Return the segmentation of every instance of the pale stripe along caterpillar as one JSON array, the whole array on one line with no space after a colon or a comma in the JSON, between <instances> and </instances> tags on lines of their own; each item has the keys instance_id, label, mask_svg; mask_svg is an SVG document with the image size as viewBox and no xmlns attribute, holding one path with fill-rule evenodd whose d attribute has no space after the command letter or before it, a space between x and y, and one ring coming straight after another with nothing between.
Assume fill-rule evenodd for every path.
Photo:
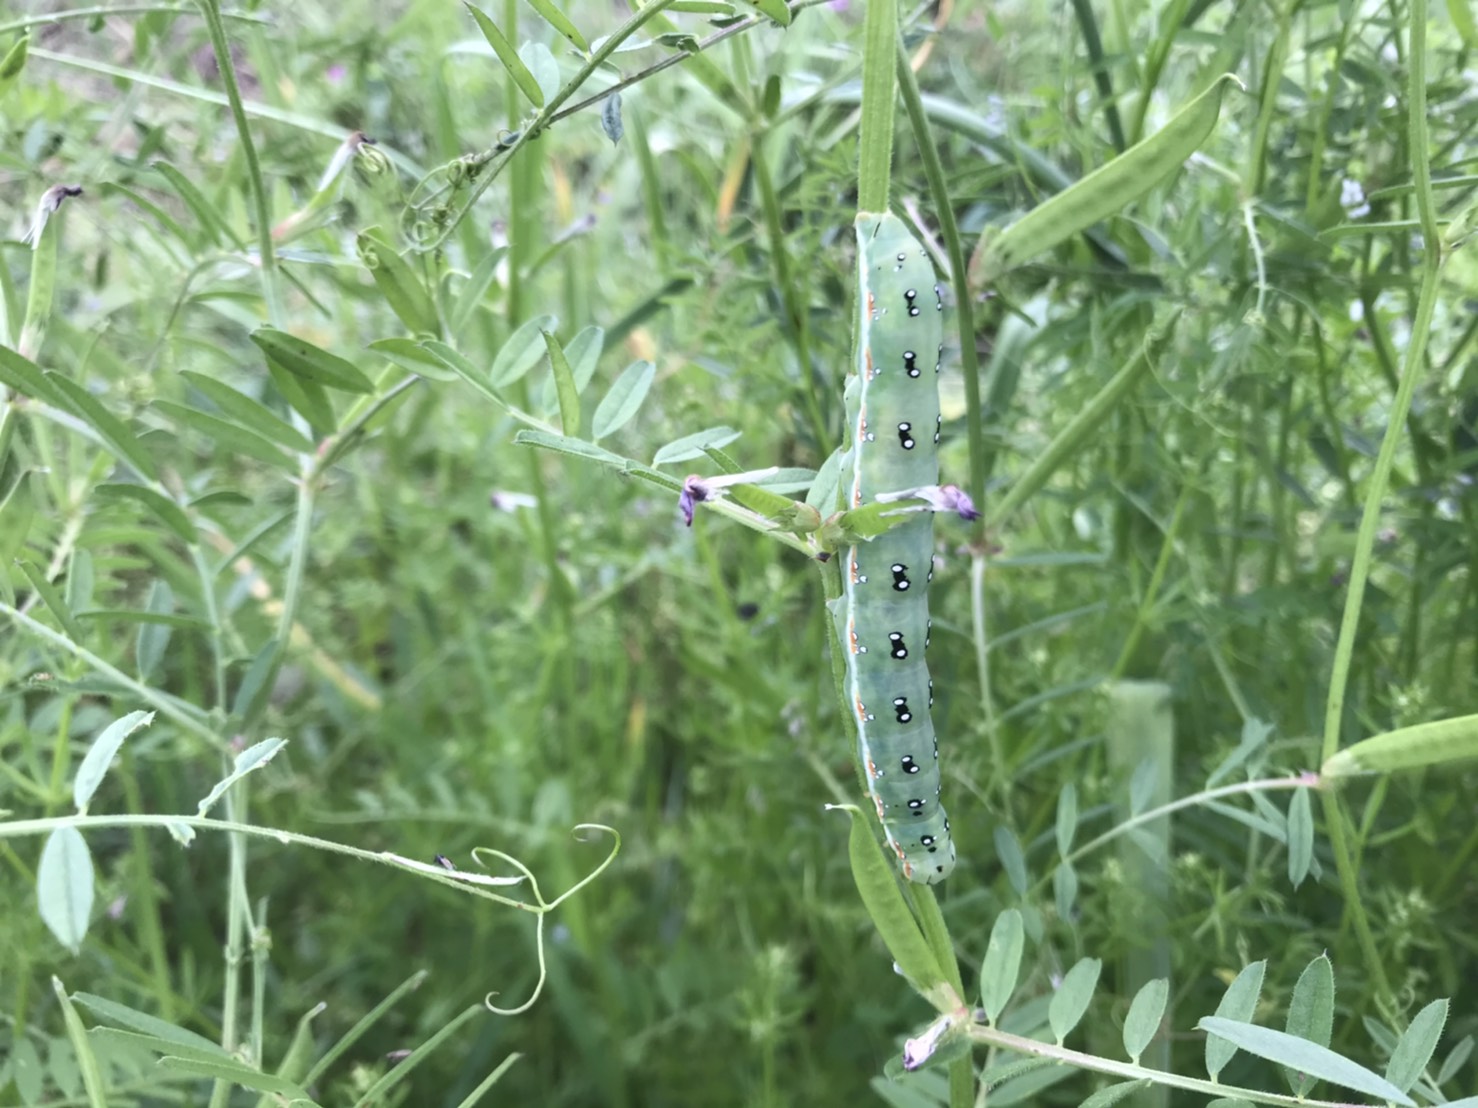
<instances>
[{"instance_id":1,"label":"pale stripe along caterpillar","mask_svg":"<svg viewBox=\"0 0 1478 1108\"><path fill-rule=\"evenodd\" d=\"M932 577L932 515L922 510L875 538L847 548L841 566L844 593L830 606L846 663L847 697L856 716L861 764L885 834L907 879L931 884L947 878L957 858L942 804L938 746L931 718L933 688L924 657L931 627L926 588ZM942 304L931 261L900 220L890 214L858 215L858 315L855 374L848 376L846 398L851 444L842 466L845 509L852 510L872 502L922 496L972 519L974 510L957 490L947 490L957 499L944 503L939 495L937 447L941 417L936 377L942 358Z\"/></svg>"}]
</instances>

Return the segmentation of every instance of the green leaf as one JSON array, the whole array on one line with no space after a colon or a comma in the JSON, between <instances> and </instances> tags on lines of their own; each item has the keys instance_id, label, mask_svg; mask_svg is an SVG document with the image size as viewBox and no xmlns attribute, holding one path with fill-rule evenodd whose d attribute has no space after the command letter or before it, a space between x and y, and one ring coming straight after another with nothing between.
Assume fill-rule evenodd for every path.
<instances>
[{"instance_id":1,"label":"green leaf","mask_svg":"<svg viewBox=\"0 0 1478 1108\"><path fill-rule=\"evenodd\" d=\"M980 983L981 1005L989 1022L993 1025L1010 1000L1017 987L1024 948L1024 931L1022 917L1018 910L1011 908L1000 913L996 918L981 967Z\"/></svg>"},{"instance_id":2,"label":"green leaf","mask_svg":"<svg viewBox=\"0 0 1478 1108\"><path fill-rule=\"evenodd\" d=\"M78 548L73 552L69 569L66 577L64 598L67 608L74 613L80 613L91 607L95 583L92 557L90 552L84 548Z\"/></svg>"},{"instance_id":3,"label":"green leaf","mask_svg":"<svg viewBox=\"0 0 1478 1108\"><path fill-rule=\"evenodd\" d=\"M1321 955L1311 961L1301 975L1291 996L1286 1026L1288 1033L1322 1046L1328 1047L1332 1033L1335 993L1335 987L1331 963L1327 956ZM1285 1075L1295 1096L1305 1097L1315 1083L1311 1077L1298 1071L1285 1069Z\"/></svg>"},{"instance_id":4,"label":"green leaf","mask_svg":"<svg viewBox=\"0 0 1478 1108\"><path fill-rule=\"evenodd\" d=\"M131 501L142 505L186 543L194 543L197 538L196 529L188 516L178 504L167 496L141 485L121 483L104 483L96 486L93 491L101 499L113 501Z\"/></svg>"},{"instance_id":5,"label":"green leaf","mask_svg":"<svg viewBox=\"0 0 1478 1108\"><path fill-rule=\"evenodd\" d=\"M45 377L62 401L62 405L87 423L119 458L127 462L140 474L149 479L157 478L157 471L152 457L125 423L109 411L95 396L69 378L53 371L45 371Z\"/></svg>"},{"instance_id":6,"label":"green leaf","mask_svg":"<svg viewBox=\"0 0 1478 1108\"><path fill-rule=\"evenodd\" d=\"M888 951L906 978L926 996L946 981L932 951L903 897L893 865L885 859L866 820L854 805L837 806L850 818L849 857L854 880L860 897Z\"/></svg>"},{"instance_id":7,"label":"green leaf","mask_svg":"<svg viewBox=\"0 0 1478 1108\"><path fill-rule=\"evenodd\" d=\"M197 815L204 816L220 797L234 784L250 773L263 767L282 749L287 745L287 740L280 738L269 738L247 748L236 756L231 773L217 783L207 795L197 804Z\"/></svg>"},{"instance_id":8,"label":"green leaf","mask_svg":"<svg viewBox=\"0 0 1478 1108\"><path fill-rule=\"evenodd\" d=\"M366 394L375 391L372 382L351 363L299 337L267 327L259 327L248 336L264 353L268 360L294 376L308 382L354 393Z\"/></svg>"},{"instance_id":9,"label":"green leaf","mask_svg":"<svg viewBox=\"0 0 1478 1108\"><path fill-rule=\"evenodd\" d=\"M139 1033L163 1040L182 1048L219 1055L224 1050L210 1039L164 1020L112 1000L86 993L73 994L73 1000L90 1010L99 1018Z\"/></svg>"},{"instance_id":10,"label":"green leaf","mask_svg":"<svg viewBox=\"0 0 1478 1108\"><path fill-rule=\"evenodd\" d=\"M1336 779L1362 773L1387 773L1478 758L1478 715L1470 715L1397 729L1359 742L1336 753L1321 768L1321 776Z\"/></svg>"},{"instance_id":11,"label":"green leaf","mask_svg":"<svg viewBox=\"0 0 1478 1108\"><path fill-rule=\"evenodd\" d=\"M1245 966L1228 987L1216 1010L1215 1016L1244 1022L1250 1020L1256 1008L1266 967L1266 961L1258 961ZM1236 1053L1236 1046L1227 1040L1212 1036L1207 1039L1205 1049L1206 1067L1211 1079L1216 1080L1220 1072Z\"/></svg>"},{"instance_id":12,"label":"green leaf","mask_svg":"<svg viewBox=\"0 0 1478 1108\"><path fill-rule=\"evenodd\" d=\"M742 433L727 426L718 426L684 436L660 448L653 457L652 465L673 464L703 456L706 448L721 448L738 439Z\"/></svg>"},{"instance_id":13,"label":"green leaf","mask_svg":"<svg viewBox=\"0 0 1478 1108\"><path fill-rule=\"evenodd\" d=\"M1288 849L1288 872L1291 883L1297 888L1307 876L1313 859L1314 839L1314 827L1308 788L1295 789L1290 802L1287 825Z\"/></svg>"},{"instance_id":14,"label":"green leaf","mask_svg":"<svg viewBox=\"0 0 1478 1108\"><path fill-rule=\"evenodd\" d=\"M385 240L378 227L371 227L360 233L356 239L359 257L370 273L379 291L394 312L412 333L435 336L440 333L440 323L435 304L421 277L392 244Z\"/></svg>"},{"instance_id":15,"label":"green leaf","mask_svg":"<svg viewBox=\"0 0 1478 1108\"><path fill-rule=\"evenodd\" d=\"M289 405L306 419L315 435L325 438L335 430L337 423L332 405L322 387L318 383L296 376L271 359L267 359L268 372L275 386Z\"/></svg>"},{"instance_id":16,"label":"green leaf","mask_svg":"<svg viewBox=\"0 0 1478 1108\"><path fill-rule=\"evenodd\" d=\"M1134 1064L1138 1065L1142 1053L1159 1032L1168 999L1168 979L1158 978L1146 982L1137 993L1126 1016L1123 1031L1123 1040L1126 1052Z\"/></svg>"},{"instance_id":17,"label":"green leaf","mask_svg":"<svg viewBox=\"0 0 1478 1108\"><path fill-rule=\"evenodd\" d=\"M29 34L23 34L11 46L0 60L0 89L23 71L28 54L29 40Z\"/></svg>"},{"instance_id":18,"label":"green leaf","mask_svg":"<svg viewBox=\"0 0 1478 1108\"><path fill-rule=\"evenodd\" d=\"M224 241L239 246L239 239L232 229L224 222L218 213L218 206L210 201L191 180L169 162L162 160L154 160L150 167L164 177L195 217L210 244L217 245Z\"/></svg>"},{"instance_id":19,"label":"green leaf","mask_svg":"<svg viewBox=\"0 0 1478 1108\"><path fill-rule=\"evenodd\" d=\"M246 428L195 408L163 399L153 401L152 406L178 423L196 431L223 448L223 462L232 454L242 454L278 468L286 469L290 466L292 457L283 447Z\"/></svg>"},{"instance_id":20,"label":"green leaf","mask_svg":"<svg viewBox=\"0 0 1478 1108\"><path fill-rule=\"evenodd\" d=\"M127 737L135 731L152 723L155 713L137 710L114 721L101 731L89 748L77 770L73 785L74 803L79 815L85 815L90 802Z\"/></svg>"},{"instance_id":21,"label":"green leaf","mask_svg":"<svg viewBox=\"0 0 1478 1108\"><path fill-rule=\"evenodd\" d=\"M507 252L506 246L489 249L463 285L450 312L448 334L457 335L464 333L474 313L483 301L496 275L497 267Z\"/></svg>"},{"instance_id":22,"label":"green leaf","mask_svg":"<svg viewBox=\"0 0 1478 1108\"><path fill-rule=\"evenodd\" d=\"M1217 122L1222 99L1229 84L1238 84L1236 77L1224 74L1158 131L1036 207L993 240L983 240L971 265L972 284L989 287L998 277L1125 207L1175 173L1206 139Z\"/></svg>"},{"instance_id":23,"label":"green leaf","mask_svg":"<svg viewBox=\"0 0 1478 1108\"><path fill-rule=\"evenodd\" d=\"M540 86L496 24L486 14L470 3L464 3L476 21L484 37L519 87L535 106L542 108L545 101Z\"/></svg>"},{"instance_id":24,"label":"green leaf","mask_svg":"<svg viewBox=\"0 0 1478 1108\"><path fill-rule=\"evenodd\" d=\"M213 1060L197 1057L183 1057L165 1056L158 1061L161 1069L231 1083L243 1088L274 1095L283 1099L284 1103L299 1101L309 1104L317 1104L309 1094L294 1083L278 1076L264 1073L234 1060Z\"/></svg>"},{"instance_id":25,"label":"green leaf","mask_svg":"<svg viewBox=\"0 0 1478 1108\"><path fill-rule=\"evenodd\" d=\"M1074 867L1068 862L1064 861L1059 864L1053 874L1054 896L1054 903L1059 918L1066 921L1071 919L1079 888L1079 881Z\"/></svg>"},{"instance_id":26,"label":"green leaf","mask_svg":"<svg viewBox=\"0 0 1478 1108\"><path fill-rule=\"evenodd\" d=\"M1149 1086L1152 1082L1147 1078L1116 1083L1099 1089L1082 1102L1079 1108L1107 1108L1134 1093Z\"/></svg>"},{"instance_id":27,"label":"green leaf","mask_svg":"<svg viewBox=\"0 0 1478 1108\"><path fill-rule=\"evenodd\" d=\"M577 49L583 54L587 54L591 51L589 44L580 32L553 0L528 0L530 6Z\"/></svg>"},{"instance_id":28,"label":"green leaf","mask_svg":"<svg viewBox=\"0 0 1478 1108\"><path fill-rule=\"evenodd\" d=\"M150 620L141 624L138 633L135 652L139 676L142 681L148 682L159 669L172 634L173 622ZM166 581L162 578L154 580L147 604L147 614L155 616L169 616L173 614L174 602L173 593Z\"/></svg>"},{"instance_id":29,"label":"green leaf","mask_svg":"<svg viewBox=\"0 0 1478 1108\"><path fill-rule=\"evenodd\" d=\"M519 57L526 65L542 93L541 105L556 96L560 88L560 80L558 64L548 47L538 41L531 41L523 44L518 51Z\"/></svg>"},{"instance_id":30,"label":"green leaf","mask_svg":"<svg viewBox=\"0 0 1478 1108\"><path fill-rule=\"evenodd\" d=\"M597 408L593 418L592 433L596 441L614 433L631 420L639 410L646 397L655 378L656 368L651 361L637 360L623 370Z\"/></svg>"},{"instance_id":31,"label":"green leaf","mask_svg":"<svg viewBox=\"0 0 1478 1108\"><path fill-rule=\"evenodd\" d=\"M1474 16L1466 0L1447 0L1448 15L1465 47L1470 50L1478 46L1478 28L1475 24Z\"/></svg>"},{"instance_id":32,"label":"green leaf","mask_svg":"<svg viewBox=\"0 0 1478 1108\"><path fill-rule=\"evenodd\" d=\"M1438 1071L1437 1084L1442 1085L1453 1078L1464 1066L1473 1052L1475 1041L1473 1037L1469 1035L1460 1040L1448 1054Z\"/></svg>"},{"instance_id":33,"label":"green leaf","mask_svg":"<svg viewBox=\"0 0 1478 1108\"><path fill-rule=\"evenodd\" d=\"M232 1056L219 1046L206 1040L204 1047L180 1042L160 1036L108 1027L95 1027L88 1033L99 1044L117 1043L132 1051L148 1051L158 1054L166 1054L178 1056L191 1056L209 1059L228 1059Z\"/></svg>"},{"instance_id":34,"label":"green leaf","mask_svg":"<svg viewBox=\"0 0 1478 1108\"><path fill-rule=\"evenodd\" d=\"M259 649L243 677L232 702L232 716L239 720L250 714L258 698L266 693L266 682L271 670L276 647L276 639L269 639Z\"/></svg>"},{"instance_id":35,"label":"green leaf","mask_svg":"<svg viewBox=\"0 0 1478 1108\"><path fill-rule=\"evenodd\" d=\"M57 620L64 633L75 643L84 642L86 637L82 628L53 584L47 580L43 571L29 561L20 561L19 567L35 591L47 608Z\"/></svg>"},{"instance_id":36,"label":"green leaf","mask_svg":"<svg viewBox=\"0 0 1478 1108\"><path fill-rule=\"evenodd\" d=\"M1392 1054L1386 1070L1386 1080L1405 1093L1420 1079L1432 1057L1442 1034L1448 1012L1449 1003L1447 999L1440 999L1430 1003L1418 1013L1398 1042Z\"/></svg>"},{"instance_id":37,"label":"green leaf","mask_svg":"<svg viewBox=\"0 0 1478 1108\"><path fill-rule=\"evenodd\" d=\"M1402 1105L1406 1108L1415 1108L1414 1103L1404 1092L1382 1077L1323 1046L1283 1032L1236 1020L1213 1016L1198 1020L1198 1028L1254 1055L1337 1085Z\"/></svg>"},{"instance_id":38,"label":"green leaf","mask_svg":"<svg viewBox=\"0 0 1478 1108\"><path fill-rule=\"evenodd\" d=\"M1014 891L1021 897L1025 897L1029 886L1027 869L1023 853L1017 839L1010 829L1003 825L997 827L994 833L994 843L999 860Z\"/></svg>"},{"instance_id":39,"label":"green leaf","mask_svg":"<svg viewBox=\"0 0 1478 1108\"><path fill-rule=\"evenodd\" d=\"M459 375L449 371L445 362L434 355L421 343L415 340L401 337L375 340L368 345L368 349L384 357L412 373L439 381L454 381Z\"/></svg>"},{"instance_id":40,"label":"green leaf","mask_svg":"<svg viewBox=\"0 0 1478 1108\"><path fill-rule=\"evenodd\" d=\"M1048 1016L1049 1023L1058 1046L1062 1045L1066 1037L1076 1026L1086 1012L1098 982L1102 964L1100 960L1091 958L1082 958L1068 972L1049 1003Z\"/></svg>"},{"instance_id":41,"label":"green leaf","mask_svg":"<svg viewBox=\"0 0 1478 1108\"><path fill-rule=\"evenodd\" d=\"M558 320L556 316L546 314L531 318L516 329L495 357L487 379L494 388L502 388L519 380L529 372L547 352L542 337L544 331L554 332L558 327Z\"/></svg>"},{"instance_id":42,"label":"green leaf","mask_svg":"<svg viewBox=\"0 0 1478 1108\"><path fill-rule=\"evenodd\" d=\"M22 394L64 409L68 407L65 397L47 378L45 373L38 365L11 348L0 344L0 382Z\"/></svg>"},{"instance_id":43,"label":"green leaf","mask_svg":"<svg viewBox=\"0 0 1478 1108\"><path fill-rule=\"evenodd\" d=\"M598 326L590 325L582 329L564 348L566 356L570 364L577 391L583 395L593 378L604 348L605 331Z\"/></svg>"},{"instance_id":44,"label":"green leaf","mask_svg":"<svg viewBox=\"0 0 1478 1108\"><path fill-rule=\"evenodd\" d=\"M561 427L566 435L578 435L580 428L580 407L579 392L568 359L555 338L547 331L542 336L550 359L561 415Z\"/></svg>"},{"instance_id":45,"label":"green leaf","mask_svg":"<svg viewBox=\"0 0 1478 1108\"><path fill-rule=\"evenodd\" d=\"M1078 805L1076 787L1074 783L1070 781L1065 784L1060 793L1056 813L1056 840L1059 853L1065 858L1070 851L1078 821Z\"/></svg>"},{"instance_id":46,"label":"green leaf","mask_svg":"<svg viewBox=\"0 0 1478 1108\"><path fill-rule=\"evenodd\" d=\"M746 7L752 7L782 27L788 27L792 20L791 13L784 0L739 0Z\"/></svg>"},{"instance_id":47,"label":"green leaf","mask_svg":"<svg viewBox=\"0 0 1478 1108\"><path fill-rule=\"evenodd\" d=\"M51 980L53 990L62 1012L69 1042L75 1055L75 1062L79 1068L89 1104L97 1108L106 1108L105 1083L102 1070L94 1053L85 1028L60 979L54 976ZM55 1049L53 1055L53 1071L56 1067Z\"/></svg>"},{"instance_id":48,"label":"green leaf","mask_svg":"<svg viewBox=\"0 0 1478 1108\"><path fill-rule=\"evenodd\" d=\"M83 837L73 826L61 826L49 835L43 848L36 878L39 911L43 922L60 943L76 954L87 931L94 899L94 872L90 852Z\"/></svg>"}]
</instances>

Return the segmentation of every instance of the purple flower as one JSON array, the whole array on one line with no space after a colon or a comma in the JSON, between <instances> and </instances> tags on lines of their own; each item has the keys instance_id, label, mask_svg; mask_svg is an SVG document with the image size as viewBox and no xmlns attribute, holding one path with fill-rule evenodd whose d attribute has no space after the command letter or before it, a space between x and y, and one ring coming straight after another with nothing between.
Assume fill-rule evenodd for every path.
<instances>
[{"instance_id":1,"label":"purple flower","mask_svg":"<svg viewBox=\"0 0 1478 1108\"><path fill-rule=\"evenodd\" d=\"M713 494L707 483L697 475L691 475L685 479L679 501L679 506L684 518L686 526L691 527L694 517L696 505L710 499Z\"/></svg>"}]
</instances>

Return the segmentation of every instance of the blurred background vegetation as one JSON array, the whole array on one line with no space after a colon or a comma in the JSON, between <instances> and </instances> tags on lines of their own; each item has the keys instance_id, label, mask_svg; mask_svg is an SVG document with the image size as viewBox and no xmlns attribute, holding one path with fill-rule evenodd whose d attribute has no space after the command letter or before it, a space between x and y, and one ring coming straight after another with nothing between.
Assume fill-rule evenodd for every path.
<instances>
[{"instance_id":1,"label":"blurred background vegetation","mask_svg":"<svg viewBox=\"0 0 1478 1108\"><path fill-rule=\"evenodd\" d=\"M934 1085L886 1086L882 1062L928 1015L894 976L853 890L834 801L855 798L855 776L831 693L819 580L805 558L709 514L683 528L673 494L602 468L511 443L519 424L443 367L417 380L370 343L409 334L364 263L359 233L376 226L436 296L445 343L484 369L524 321L547 313L560 340L603 328L585 419L628 363L650 359L657 377L643 410L603 445L645 462L666 442L720 424L742 432L725 450L742 466L818 466L841 438L851 279L861 4L807 5L788 29L763 23L623 90L619 143L595 104L524 145L438 251L412 250L420 176L516 133L529 108L466 12L446 2L243 4L224 20L275 227L281 304L263 300L251 176L203 20L191 4L87 9L23 0L0 18L0 52L27 33L27 56L0 80L0 272L14 346L33 264L24 235L48 186L81 185L56 218L57 290L37 363L77 382L134 432L200 537L192 548L139 499L97 486L135 480L86 421L10 396L0 499L5 600L58 627L18 559L61 589L90 654L212 721L251 721L232 743L291 740L238 801L236 818L426 860L491 845L525 860L552 896L596 866L606 847L570 836L577 822L607 823L624 837L617 863L549 917L546 991L526 1014L475 1018L396 1090L399 1104L455 1105L512 1050L524 1054L495 1091L510 1103L630 1105L786 1104L927 1103ZM1059 794L1074 785L1085 840L1120 819L1140 757L1163 767L1157 803L1194 791L1236 750L1232 779L1313 769L1362 488L1383 432L1415 300L1401 2L946 3L905 19L958 219L972 242L1153 131L1222 71L1242 77L1203 151L1140 204L1016 273L976 305L991 494L1000 492L1138 349L1154 312L1182 308L1178 329L1147 380L984 550L941 523L932 658L947 798L962 859L942 898L964 965L978 965L995 914L1013 904L1035 913L1027 992L1039 997L1082 954L1106 960L1085 1049L1110 1048L1147 955L1172 980L1169 1064L1193 1070L1203 1047L1191 1027L1246 961L1269 959L1266 1011L1280 1013L1303 965L1327 950L1339 981L1335 1045L1372 1065L1373 985L1320 835L1315 879L1290 887L1278 811L1220 805L1178 812L1156 875L1112 847L1077 862L1075 889L1052 883ZM244 879L269 952L255 1005L270 1062L311 1007L316 1041L332 1043L412 973L429 971L317 1084L321 1103L349 1104L409 1050L492 991L505 1006L527 998L538 977L531 919L396 872L254 840ZM2 840L0 1015L14 1038L0 1073L0 1103L83 1103L50 978L220 1037L229 840L207 832L186 851L161 834L90 832L99 888L95 922L78 955L57 944L36 915L34 839ZM1345 739L1476 709L1474 272L1463 253L1451 260L1384 522L1355 657ZM1363 907L1401 1003L1455 996L1444 1052L1478 1030L1474 773L1452 770L1351 787ZM0 626L0 804L18 818L65 814L80 752L105 723L144 704L104 673L11 620ZM215 381L292 416L250 333L268 321L350 361L389 399L342 441L304 508L298 459L253 448L188 411L224 416ZM187 812L221 775L222 752L164 718L133 737L91 811ZM1433 162L1444 211L1465 203L1475 156L1470 17L1455 0L1434 14L1429 65ZM1175 719L1150 745L1105 681L1163 681ZM279 633L285 596L297 626L269 696L243 716L235 697ZM545 43L567 81L578 61L530 7L488 8L515 41ZM935 227L915 144L899 131L894 202ZM1078 1103L1093 1086L1083 1075L1051 1070L994 1102ZM963 382L945 375L945 475L965 478ZM137 1065L134 1103L204 1103L205 1088ZM559 421L547 359L506 392L521 410ZM630 77L683 47L654 23L615 62ZM625 8L577 2L567 13L592 41L626 18ZM337 149L357 129L374 147L313 199ZM970 573L982 574L987 655L971 630ZM712 34L703 14L674 14L671 33ZM1460 1057L1454 1087L1478 1084Z\"/></svg>"}]
</instances>

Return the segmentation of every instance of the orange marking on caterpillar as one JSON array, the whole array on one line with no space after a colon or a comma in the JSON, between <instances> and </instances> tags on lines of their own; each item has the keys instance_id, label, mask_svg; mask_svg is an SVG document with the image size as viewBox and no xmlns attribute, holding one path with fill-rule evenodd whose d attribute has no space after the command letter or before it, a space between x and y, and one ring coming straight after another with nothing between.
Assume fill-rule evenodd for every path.
<instances>
[{"instance_id":1,"label":"orange marking on caterpillar","mask_svg":"<svg viewBox=\"0 0 1478 1108\"><path fill-rule=\"evenodd\" d=\"M866 722L866 710L864 704L858 696L855 700L855 707L859 721Z\"/></svg>"}]
</instances>

